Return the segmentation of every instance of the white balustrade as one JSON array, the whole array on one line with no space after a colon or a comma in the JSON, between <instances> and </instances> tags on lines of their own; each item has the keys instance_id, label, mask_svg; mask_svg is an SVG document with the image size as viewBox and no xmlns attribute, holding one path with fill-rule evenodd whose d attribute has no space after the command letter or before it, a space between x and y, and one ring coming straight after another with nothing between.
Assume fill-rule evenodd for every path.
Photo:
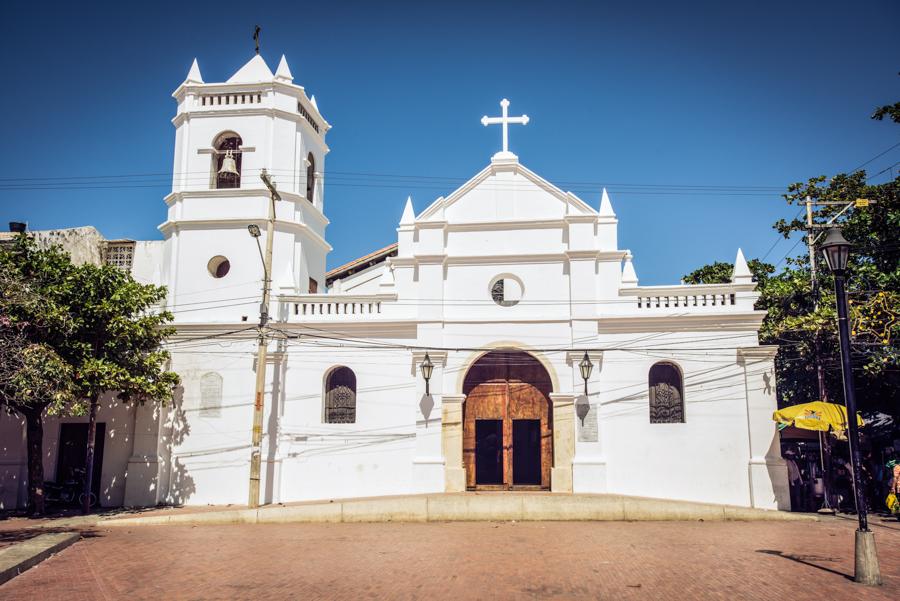
<instances>
[{"instance_id":1,"label":"white balustrade","mask_svg":"<svg viewBox=\"0 0 900 601\"><path fill-rule=\"evenodd\" d=\"M736 294L732 292L726 293L717 293L685 295L639 295L634 298L638 309L661 309L684 308L723 307L737 305Z\"/></svg>"},{"instance_id":2,"label":"white balustrade","mask_svg":"<svg viewBox=\"0 0 900 601\"><path fill-rule=\"evenodd\" d=\"M338 295L322 294L324 295L283 296L278 298L282 302L288 304L291 321L315 320L313 321L375 319L381 315L385 304L397 298L393 295Z\"/></svg>"}]
</instances>

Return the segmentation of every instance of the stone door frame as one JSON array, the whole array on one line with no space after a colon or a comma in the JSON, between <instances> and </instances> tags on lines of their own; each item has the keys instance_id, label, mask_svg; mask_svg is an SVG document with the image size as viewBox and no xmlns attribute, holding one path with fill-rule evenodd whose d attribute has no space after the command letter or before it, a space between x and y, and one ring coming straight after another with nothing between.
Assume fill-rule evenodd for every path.
<instances>
[{"instance_id":1,"label":"stone door frame","mask_svg":"<svg viewBox=\"0 0 900 601\"><path fill-rule=\"evenodd\" d=\"M575 395L553 392L549 393L552 415L552 464L550 472L550 492L572 492L572 464L575 448ZM463 463L463 408L466 398L466 394L459 393L442 395L442 415L441 446L444 459L445 477L445 492L466 492L466 472ZM540 357L524 348L509 349L530 354L547 368L556 389L558 380L546 362ZM480 357L479 355L469 362L459 381L459 390L461 390L464 376Z\"/></svg>"}]
</instances>

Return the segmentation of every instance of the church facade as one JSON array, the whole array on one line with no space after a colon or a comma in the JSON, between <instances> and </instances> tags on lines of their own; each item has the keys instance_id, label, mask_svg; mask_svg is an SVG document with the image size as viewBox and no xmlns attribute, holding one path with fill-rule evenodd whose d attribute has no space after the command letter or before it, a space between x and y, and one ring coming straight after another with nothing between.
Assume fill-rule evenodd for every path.
<instances>
[{"instance_id":1,"label":"church facade","mask_svg":"<svg viewBox=\"0 0 900 601\"><path fill-rule=\"evenodd\" d=\"M508 117L508 102L502 102L502 117L482 120L502 130L503 148L462 187L416 211L411 200L398 204L397 244L326 274L326 138L329 124L292 75L284 56L274 74L258 54L224 83L205 83L196 62L173 95L177 103L173 181L160 241L139 243L127 266L143 280L167 286L178 334L170 340L171 366L183 379L174 402L164 407L123 405L109 394L100 412L104 445L98 488L103 505L247 503L255 390L257 327L263 272L259 242L264 244L270 193L259 177L264 170L278 186L274 231L262 439L261 503L281 503L315 499L479 490L546 490L562 493L609 493L769 508L787 508L787 478L771 416L775 408L774 347L759 345L758 330L765 313L753 309L758 293L739 249L730 284L640 286L629 250L618 247L616 213L605 189L592 202L560 189L527 168L507 148L507 125L527 122L527 117ZM3 440L22 440L4 449L0 500L6 508L24 503L24 433L16 418L2 417ZM47 479L62 478L65 448L80 418L47 419ZM255 224L263 233L257 240L247 232Z\"/></svg>"}]
</instances>

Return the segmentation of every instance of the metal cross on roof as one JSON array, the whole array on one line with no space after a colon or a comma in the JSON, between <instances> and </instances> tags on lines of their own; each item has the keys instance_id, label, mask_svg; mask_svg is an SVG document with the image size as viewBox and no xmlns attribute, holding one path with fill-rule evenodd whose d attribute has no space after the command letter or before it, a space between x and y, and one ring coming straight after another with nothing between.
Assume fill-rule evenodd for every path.
<instances>
[{"instance_id":1,"label":"metal cross on roof","mask_svg":"<svg viewBox=\"0 0 900 601\"><path fill-rule=\"evenodd\" d=\"M486 126L493 124L498 124L502 125L502 152L497 154L501 156L513 156L508 149L508 124L512 123L525 125L529 122L529 118L526 114L519 117L509 117L508 112L509 100L504 98L500 103L502 110L502 117L491 117L483 116L481 120L482 124Z\"/></svg>"}]
</instances>

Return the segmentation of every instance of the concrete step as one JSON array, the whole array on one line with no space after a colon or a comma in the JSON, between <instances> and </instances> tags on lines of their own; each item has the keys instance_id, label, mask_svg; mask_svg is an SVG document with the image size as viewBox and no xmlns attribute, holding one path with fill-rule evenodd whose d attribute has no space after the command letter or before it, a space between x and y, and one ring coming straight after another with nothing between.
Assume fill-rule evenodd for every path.
<instances>
[{"instance_id":1,"label":"concrete step","mask_svg":"<svg viewBox=\"0 0 900 601\"><path fill-rule=\"evenodd\" d=\"M334 500L217 511L202 511L102 519L100 525L113 527L126 526L176 524L244 524L322 522L416 522L449 521L694 521L760 520L773 521L799 520L816 521L816 517L810 515L723 505L616 495L497 492L487 493L462 493L433 494Z\"/></svg>"},{"instance_id":2,"label":"concrete step","mask_svg":"<svg viewBox=\"0 0 900 601\"><path fill-rule=\"evenodd\" d=\"M0 550L0 585L69 546L81 538L80 532L58 532L38 535Z\"/></svg>"}]
</instances>

